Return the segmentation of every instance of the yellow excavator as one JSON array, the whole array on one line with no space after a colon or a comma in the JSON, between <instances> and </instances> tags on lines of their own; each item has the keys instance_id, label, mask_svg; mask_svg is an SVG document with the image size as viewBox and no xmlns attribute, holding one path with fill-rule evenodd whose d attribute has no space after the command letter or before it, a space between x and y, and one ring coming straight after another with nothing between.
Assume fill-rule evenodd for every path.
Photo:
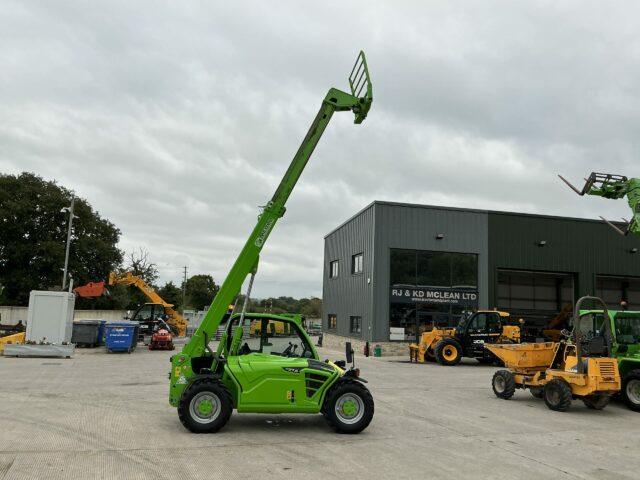
<instances>
[{"instance_id":1,"label":"yellow excavator","mask_svg":"<svg viewBox=\"0 0 640 480\"><path fill-rule=\"evenodd\" d=\"M180 313L173 309L173 304L168 303L150 286L141 278L129 272L125 272L121 273L111 272L108 279L108 286L119 285L132 285L137 287L146 297L150 301L139 307L130 320L142 322L158 319L164 319L167 324L177 335L182 337L186 335L187 321Z\"/></svg>"}]
</instances>

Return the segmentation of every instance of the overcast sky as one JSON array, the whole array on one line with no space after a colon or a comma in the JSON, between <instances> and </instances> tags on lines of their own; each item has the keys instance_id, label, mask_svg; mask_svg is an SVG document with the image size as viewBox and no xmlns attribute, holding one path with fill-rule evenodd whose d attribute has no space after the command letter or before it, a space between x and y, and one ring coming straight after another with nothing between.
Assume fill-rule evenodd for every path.
<instances>
[{"instance_id":1,"label":"overcast sky","mask_svg":"<svg viewBox=\"0 0 640 480\"><path fill-rule=\"evenodd\" d=\"M351 114L336 114L288 203L287 211L263 251L254 296L286 295L299 296L322 295L323 236L374 199L596 218L601 214L615 220L628 215L627 203L575 196L555 176L562 172L578 183L593 170L638 176L640 136L640 38L638 27L640 7L633 2L542 1L278 2L40 1L4 1L0 13L0 172L31 171L75 191L122 230L121 248L126 251L146 246L163 279L178 281L183 264L193 273L209 273L221 282L255 223L258 207L270 198L330 86L347 89L346 79L358 50L365 49L374 86L374 102L367 121L353 126Z\"/></svg>"}]
</instances>

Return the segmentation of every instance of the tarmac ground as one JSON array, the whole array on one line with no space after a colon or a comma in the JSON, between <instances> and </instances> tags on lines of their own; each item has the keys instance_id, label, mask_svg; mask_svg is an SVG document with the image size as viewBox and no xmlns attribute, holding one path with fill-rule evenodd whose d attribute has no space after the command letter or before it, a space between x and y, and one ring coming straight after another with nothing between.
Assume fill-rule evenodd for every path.
<instances>
[{"instance_id":1,"label":"tarmac ground","mask_svg":"<svg viewBox=\"0 0 640 480\"><path fill-rule=\"evenodd\" d=\"M604 411L592 411L576 400L567 413L549 411L543 402L520 390L510 402L495 398L490 384L494 369L467 359L457 367L444 367L433 364L409 364L405 358L383 359L356 357L356 361L375 398L375 416L369 428L357 436L335 434L320 415L256 415L235 413L226 427L216 434L195 435L184 429L167 401L170 352L149 351L141 345L133 354L105 354L103 349L78 350L72 359L0 357L0 480L43 479L259 479L366 479L637 479L640 468L640 416L614 400ZM343 359L340 353L321 350L321 358Z\"/></svg>"}]
</instances>

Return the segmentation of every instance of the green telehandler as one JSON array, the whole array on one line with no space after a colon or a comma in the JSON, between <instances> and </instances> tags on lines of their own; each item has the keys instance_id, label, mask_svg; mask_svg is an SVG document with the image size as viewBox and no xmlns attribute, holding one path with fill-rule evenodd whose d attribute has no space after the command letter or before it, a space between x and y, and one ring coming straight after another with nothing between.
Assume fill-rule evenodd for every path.
<instances>
[{"instance_id":1,"label":"green telehandler","mask_svg":"<svg viewBox=\"0 0 640 480\"><path fill-rule=\"evenodd\" d=\"M199 327L180 353L171 357L169 403L178 409L179 418L187 429L195 433L216 432L227 423L234 408L238 413L322 413L333 428L342 433L358 433L368 426L374 414L373 399L353 363L353 352L347 343L346 362L321 361L308 336L294 316L262 315L258 318L246 311L258 265L259 255L278 219L284 215L286 202L330 120L335 112L350 111L355 115L354 123L359 124L366 118L372 102L372 86L364 53L360 52L349 77L350 94L331 87L323 101L321 107L271 200L264 206L256 224ZM241 311L231 314L215 352L210 349L209 342L223 321L229 305L239 298L240 290L248 276L249 280ZM254 327L259 319L262 326ZM353 364L348 370L345 363Z\"/></svg>"},{"instance_id":2,"label":"green telehandler","mask_svg":"<svg viewBox=\"0 0 640 480\"><path fill-rule=\"evenodd\" d=\"M621 396L628 407L632 410L640 412L640 311L614 310L608 310L608 328L603 327L603 310L580 310L580 316L585 318L591 315L592 321L583 323L585 330L583 334L587 340L606 332L611 336L610 340L612 357L617 359L622 383Z\"/></svg>"}]
</instances>

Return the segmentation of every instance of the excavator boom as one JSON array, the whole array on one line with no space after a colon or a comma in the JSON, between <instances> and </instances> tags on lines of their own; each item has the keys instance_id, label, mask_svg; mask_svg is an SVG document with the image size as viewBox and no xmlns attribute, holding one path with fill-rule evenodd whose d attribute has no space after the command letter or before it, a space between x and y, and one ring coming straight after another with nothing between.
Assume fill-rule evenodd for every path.
<instances>
[{"instance_id":1,"label":"excavator boom","mask_svg":"<svg viewBox=\"0 0 640 480\"><path fill-rule=\"evenodd\" d=\"M167 323L176 329L179 336L186 336L187 320L179 313L173 309L173 304L168 303L156 292L154 288L148 285L141 277L134 275L130 272L119 273L111 272L108 279L108 286L119 285L132 285L136 287L146 296L150 303L159 304L163 306L166 314L170 317Z\"/></svg>"}]
</instances>

